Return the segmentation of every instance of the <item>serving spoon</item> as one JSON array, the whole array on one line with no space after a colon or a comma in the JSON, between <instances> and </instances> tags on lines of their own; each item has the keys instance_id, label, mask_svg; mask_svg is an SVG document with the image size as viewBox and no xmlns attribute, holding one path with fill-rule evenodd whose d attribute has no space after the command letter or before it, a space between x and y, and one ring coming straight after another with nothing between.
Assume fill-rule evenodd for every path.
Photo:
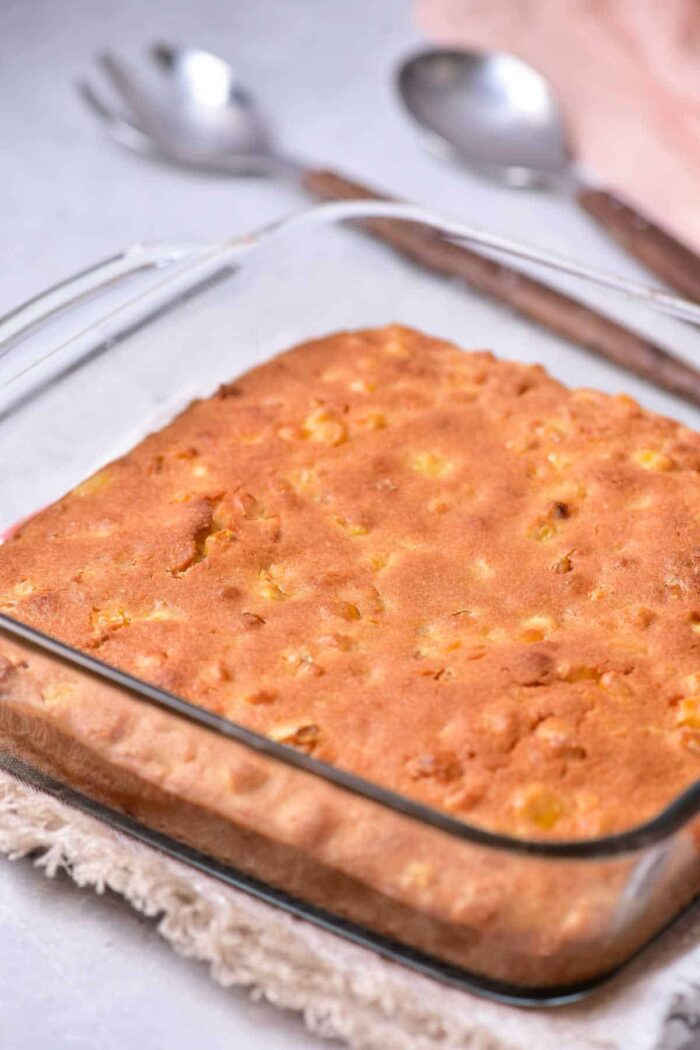
<instances>
[{"instance_id":1,"label":"serving spoon","mask_svg":"<svg viewBox=\"0 0 700 1050\"><path fill-rule=\"evenodd\" d=\"M570 195L630 253L662 279L691 300L700 301L700 256L613 194L593 184L577 164L570 148L564 119L550 85L536 70L510 54L435 49L422 52L404 61L397 75L399 94L407 110L424 133L429 148L437 154L459 160L485 176L515 188L539 187Z\"/></svg>"},{"instance_id":2,"label":"serving spoon","mask_svg":"<svg viewBox=\"0 0 700 1050\"><path fill-rule=\"evenodd\" d=\"M98 58L102 84L96 88L94 78L78 83L81 96L115 141L146 157L188 169L213 173L280 176L290 180L322 200L388 201L392 198L333 171L315 168L277 151L253 98L232 67L218 56L198 49L157 44L138 64L128 65L109 52ZM474 235L467 243L447 238L429 225L379 216L360 220L363 228L404 256L422 266L463 283L552 332L693 402L700 405L700 372L659 345L589 305L525 273L483 253L494 235ZM555 269L562 270L549 253L520 244L518 258L541 264L548 253ZM608 284L622 288L626 280L609 274ZM648 298L665 294L647 288ZM684 314L689 304L676 303Z\"/></svg>"}]
</instances>

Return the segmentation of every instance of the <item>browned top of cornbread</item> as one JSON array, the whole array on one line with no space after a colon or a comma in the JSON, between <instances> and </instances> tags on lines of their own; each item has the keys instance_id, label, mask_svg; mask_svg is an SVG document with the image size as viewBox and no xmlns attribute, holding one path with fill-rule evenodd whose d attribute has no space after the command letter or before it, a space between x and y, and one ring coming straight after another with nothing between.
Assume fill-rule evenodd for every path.
<instances>
[{"instance_id":1,"label":"browned top of cornbread","mask_svg":"<svg viewBox=\"0 0 700 1050\"><path fill-rule=\"evenodd\" d=\"M700 774L700 435L645 411L629 398L566 389L539 368L499 361L399 327L330 336L295 348L192 406L172 423L23 526L0 550L0 609L279 740L485 826L526 836L587 837L627 827L651 816Z\"/></svg>"}]
</instances>

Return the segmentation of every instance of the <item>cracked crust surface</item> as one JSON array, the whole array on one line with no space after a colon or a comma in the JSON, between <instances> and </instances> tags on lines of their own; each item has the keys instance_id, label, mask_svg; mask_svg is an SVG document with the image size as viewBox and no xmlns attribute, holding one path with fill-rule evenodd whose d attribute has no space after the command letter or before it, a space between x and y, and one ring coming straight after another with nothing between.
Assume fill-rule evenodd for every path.
<instances>
[{"instance_id":1,"label":"cracked crust surface","mask_svg":"<svg viewBox=\"0 0 700 1050\"><path fill-rule=\"evenodd\" d=\"M657 812L700 774L700 437L679 424L644 411L629 398L566 389L537 367L508 363L397 327L336 335L302 345L220 389L24 525L0 549L0 610L266 734L490 829L531 837L590 837L631 827Z\"/></svg>"}]
</instances>

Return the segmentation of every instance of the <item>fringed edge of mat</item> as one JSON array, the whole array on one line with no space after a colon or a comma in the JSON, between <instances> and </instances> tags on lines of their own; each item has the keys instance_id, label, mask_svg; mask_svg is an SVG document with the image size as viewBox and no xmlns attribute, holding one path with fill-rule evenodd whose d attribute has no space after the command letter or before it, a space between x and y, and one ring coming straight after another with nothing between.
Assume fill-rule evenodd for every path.
<instances>
[{"instance_id":1,"label":"fringed edge of mat","mask_svg":"<svg viewBox=\"0 0 700 1050\"><path fill-rule=\"evenodd\" d=\"M344 941L215 881L119 833L96 820L0 771L0 852L13 859L30 856L49 878L64 870L77 885L102 893L109 889L125 898L134 909L157 920L157 930L179 954L208 963L213 977L220 985L246 987L253 997L302 1014L307 1027L317 1035L344 1040L354 1050L433 1050L467 1046L471 1050L517 1050L512 1042L505 1043L468 1018L451 1018L445 1004L430 1001L454 994Z\"/></svg>"}]
</instances>

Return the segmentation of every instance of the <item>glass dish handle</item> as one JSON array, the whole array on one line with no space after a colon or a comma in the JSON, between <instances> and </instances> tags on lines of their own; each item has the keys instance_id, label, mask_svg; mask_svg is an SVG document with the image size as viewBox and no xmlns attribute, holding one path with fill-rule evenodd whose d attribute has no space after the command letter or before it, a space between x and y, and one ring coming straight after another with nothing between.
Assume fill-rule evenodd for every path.
<instances>
[{"instance_id":1,"label":"glass dish handle","mask_svg":"<svg viewBox=\"0 0 700 1050\"><path fill-rule=\"evenodd\" d=\"M268 234L282 227L319 221L327 222L376 217L401 219L425 224L457 243L461 242L512 261L518 260L579 278L641 300L672 316L700 325L700 305L682 300L657 288L651 288L613 274L609 274L540 249L465 224L446 221L417 206L381 201L354 201L324 205L270 225L247 236L216 244L136 245L119 254L110 257L47 289L0 318L0 358L6 355L13 345L60 313L111 288L137 273L189 262L184 268L185 285L196 283L196 271L211 271L225 260L234 258Z\"/></svg>"},{"instance_id":2,"label":"glass dish handle","mask_svg":"<svg viewBox=\"0 0 700 1050\"><path fill-rule=\"evenodd\" d=\"M221 244L138 245L107 259L48 289L0 319L0 420L25 400L30 393L75 364L97 345L106 346L126 326L138 323L233 264L254 242L253 236ZM61 332L60 337L43 338L43 329L65 313L71 320L70 330ZM85 301L98 299L98 308L88 316L83 311ZM141 279L133 289L128 279L139 275Z\"/></svg>"},{"instance_id":3,"label":"glass dish handle","mask_svg":"<svg viewBox=\"0 0 700 1050\"><path fill-rule=\"evenodd\" d=\"M106 345L113 336L126 327L141 321L226 269L237 269L251 249L271 236L306 225L373 219L392 219L424 225L450 241L467 244L489 254L576 277L593 284L615 290L674 316L700 325L700 304L690 303L660 289L650 287L522 243L464 224L441 219L418 206L379 201L348 201L326 204L271 224L248 235L212 244L138 245L108 259L52 287L0 319L0 403L27 397L30 388L48 380L57 369L71 366L98 344ZM93 298L107 296L129 278L149 272L151 277L115 303L113 295L99 315L80 319L76 330L55 340L40 340L45 346L24 347L29 338L57 317ZM22 354L11 352L22 342Z\"/></svg>"},{"instance_id":4,"label":"glass dish handle","mask_svg":"<svg viewBox=\"0 0 700 1050\"><path fill-rule=\"evenodd\" d=\"M201 245L135 245L118 254L107 258L55 284L23 303L0 318L0 356L4 356L15 344L58 314L117 285L134 274L163 267L190 257L200 249Z\"/></svg>"}]
</instances>

